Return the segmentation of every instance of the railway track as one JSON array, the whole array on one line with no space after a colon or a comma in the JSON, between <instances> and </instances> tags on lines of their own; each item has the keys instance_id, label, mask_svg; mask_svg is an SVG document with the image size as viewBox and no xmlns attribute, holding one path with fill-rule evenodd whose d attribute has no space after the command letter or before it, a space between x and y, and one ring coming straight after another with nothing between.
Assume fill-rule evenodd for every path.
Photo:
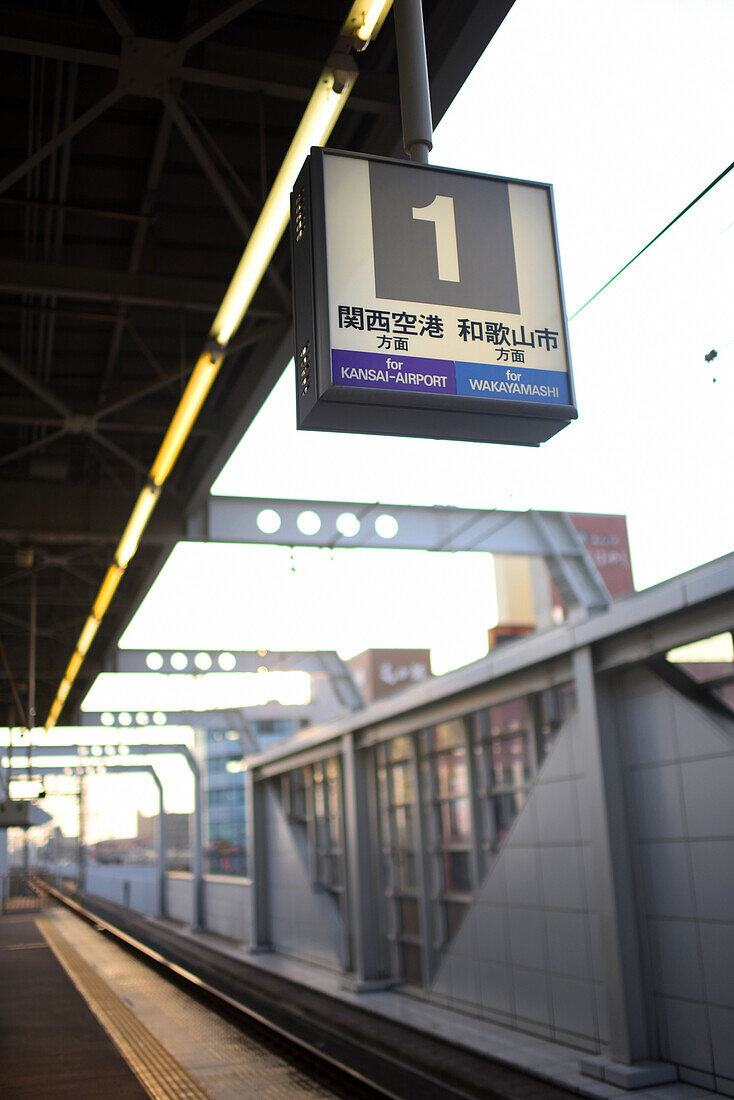
<instances>
[{"instance_id":1,"label":"railway track","mask_svg":"<svg viewBox=\"0 0 734 1100\"><path fill-rule=\"evenodd\" d=\"M563 1100L572 1094L563 1089L446 1042L381 1017L257 968L121 907L95 898L76 901L38 878L35 886L162 972L185 990L299 1067L302 1072L350 1100L375 1100L378 1096L398 1100Z\"/></svg>"}]
</instances>

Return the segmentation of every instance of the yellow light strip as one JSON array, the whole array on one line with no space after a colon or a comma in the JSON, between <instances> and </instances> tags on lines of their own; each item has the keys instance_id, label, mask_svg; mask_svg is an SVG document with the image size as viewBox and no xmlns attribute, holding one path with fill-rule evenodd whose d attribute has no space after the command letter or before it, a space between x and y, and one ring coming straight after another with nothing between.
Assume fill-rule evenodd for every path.
<instances>
[{"instance_id":1,"label":"yellow light strip","mask_svg":"<svg viewBox=\"0 0 734 1100\"><path fill-rule=\"evenodd\" d=\"M113 563L109 567L101 586L92 609L92 614L99 622L102 619L113 597L123 573L123 570L117 565Z\"/></svg>"},{"instance_id":2,"label":"yellow light strip","mask_svg":"<svg viewBox=\"0 0 734 1100\"><path fill-rule=\"evenodd\" d=\"M138 547L140 539L158 499L160 489L146 485L141 492L119 543L114 557L117 564L124 570L134 555Z\"/></svg>"},{"instance_id":3,"label":"yellow light strip","mask_svg":"<svg viewBox=\"0 0 734 1100\"><path fill-rule=\"evenodd\" d=\"M199 357L150 470L150 483L141 492L95 600L93 607L50 710L45 725L47 731L54 726L76 675L127 566L134 555L163 485L173 468L221 366L226 345L240 324L288 224L290 209L290 192L310 147L325 145L345 105L356 79L356 73L339 69L340 91L334 90L334 73L328 68L322 72L210 330L221 351L206 351ZM377 0L367 3L354 4L341 35L366 43L378 33L392 0Z\"/></svg>"},{"instance_id":4,"label":"yellow light strip","mask_svg":"<svg viewBox=\"0 0 734 1100\"><path fill-rule=\"evenodd\" d=\"M342 30L342 34L354 36L361 40L362 48L378 34L392 5L392 0L376 0L372 3L361 0L356 0L352 7Z\"/></svg>"},{"instance_id":5,"label":"yellow light strip","mask_svg":"<svg viewBox=\"0 0 734 1100\"><path fill-rule=\"evenodd\" d=\"M65 679L72 683L76 676L83 661L83 656L79 652L75 650L68 665L65 675Z\"/></svg>"},{"instance_id":6,"label":"yellow light strip","mask_svg":"<svg viewBox=\"0 0 734 1100\"><path fill-rule=\"evenodd\" d=\"M190 377L150 471L150 477L155 486L160 487L169 475L187 438L214 381L224 357L223 354L212 355L207 351L200 356Z\"/></svg>"},{"instance_id":7,"label":"yellow light strip","mask_svg":"<svg viewBox=\"0 0 734 1100\"><path fill-rule=\"evenodd\" d=\"M354 85L356 74L348 73L342 92L334 92L334 74L326 68L322 73L305 111L289 149L278 173L212 326L211 335L222 345L226 345L240 323L287 226L290 213L290 194L303 162L311 147L323 145L328 139Z\"/></svg>"},{"instance_id":8,"label":"yellow light strip","mask_svg":"<svg viewBox=\"0 0 734 1100\"><path fill-rule=\"evenodd\" d=\"M77 642L76 649L83 657L86 654L96 634L99 624L98 620L91 614L87 620L84 626Z\"/></svg>"}]
</instances>

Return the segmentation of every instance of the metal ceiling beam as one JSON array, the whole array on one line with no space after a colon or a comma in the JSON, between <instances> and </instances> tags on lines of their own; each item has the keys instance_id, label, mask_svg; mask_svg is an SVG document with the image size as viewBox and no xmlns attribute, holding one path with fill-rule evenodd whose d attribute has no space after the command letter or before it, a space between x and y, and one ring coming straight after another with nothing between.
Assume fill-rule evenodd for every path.
<instances>
[{"instance_id":1,"label":"metal ceiling beam","mask_svg":"<svg viewBox=\"0 0 734 1100\"><path fill-rule=\"evenodd\" d=\"M32 392L47 405L54 409L65 418L71 416L71 411L67 405L44 385L31 375L19 364L4 352L0 351L0 369L11 376L25 388Z\"/></svg>"},{"instance_id":2,"label":"metal ceiling beam","mask_svg":"<svg viewBox=\"0 0 734 1100\"><path fill-rule=\"evenodd\" d=\"M262 92L272 97L302 103L309 99L319 67L317 63L274 55L271 64L266 62L261 51L216 43L208 47L207 68L182 66L176 75L185 83L222 88L247 94ZM71 43L6 36L0 36L0 51L77 63L109 70L119 70L120 54L81 48ZM361 73L358 88L352 94L345 110L380 115L394 113L397 94L397 82L393 76L368 71ZM221 55L222 60L218 65L215 60ZM247 72L257 74L248 77Z\"/></svg>"},{"instance_id":3,"label":"metal ceiling beam","mask_svg":"<svg viewBox=\"0 0 734 1100\"><path fill-rule=\"evenodd\" d=\"M43 607L54 607L59 609L70 608L87 609L89 602L89 592L77 592L76 596L71 593L61 594L57 587L52 587L50 583L47 587L39 587L38 592L39 605ZM2 603L4 608L17 607L26 607L28 603L28 598L26 590L16 591L11 588L3 592ZM2 669L0 669L0 679L4 676ZM17 625L22 625L19 621Z\"/></svg>"},{"instance_id":4,"label":"metal ceiling beam","mask_svg":"<svg viewBox=\"0 0 734 1100\"><path fill-rule=\"evenodd\" d=\"M236 46L214 43L207 47L206 68L195 68L183 65L178 74L185 83L224 88L233 91L251 94L261 92L273 98L289 100L302 103L308 100L320 67L316 61L280 57ZM397 80L393 75L361 70L357 85L344 110L379 115L394 113L397 98Z\"/></svg>"},{"instance_id":5,"label":"metal ceiling beam","mask_svg":"<svg viewBox=\"0 0 734 1100\"><path fill-rule=\"evenodd\" d=\"M61 131L32 154L24 161L0 181L0 194L4 193L15 183L22 178L33 168L44 161L59 148L64 145L74 136L98 118L122 98L125 93L126 89L118 86L110 92L80 116L70 125Z\"/></svg>"},{"instance_id":6,"label":"metal ceiling beam","mask_svg":"<svg viewBox=\"0 0 734 1100\"><path fill-rule=\"evenodd\" d=\"M0 485L0 539L13 543L26 542L49 544L85 544L107 546L117 541L128 517L134 492L131 487L129 499L119 493L111 493L106 486L94 488L87 484L64 484L62 494L57 483L1 480ZM183 521L178 517L178 504L163 496L146 530L145 545L163 545L184 535Z\"/></svg>"},{"instance_id":7,"label":"metal ceiling beam","mask_svg":"<svg viewBox=\"0 0 734 1100\"><path fill-rule=\"evenodd\" d=\"M248 239L252 231L252 224L241 209L208 153L190 122L186 112L191 109L185 108L176 97L169 95L164 100L166 106L190 149L213 188L242 234L244 239ZM272 264L266 269L265 277L274 289L285 309L291 309L291 293Z\"/></svg>"},{"instance_id":8,"label":"metal ceiling beam","mask_svg":"<svg viewBox=\"0 0 734 1100\"><path fill-rule=\"evenodd\" d=\"M194 650L155 650L156 656L160 658L160 669L152 668L149 662L152 650L129 650L117 649L109 657L106 666L107 671L119 673L148 673L160 671L165 674L178 673L204 674L211 673L258 673L264 669L268 671L304 671L315 677L328 678L333 692L340 704L350 711L364 707L364 699L348 667L335 651L286 651Z\"/></svg>"},{"instance_id":9,"label":"metal ceiling beam","mask_svg":"<svg viewBox=\"0 0 734 1100\"><path fill-rule=\"evenodd\" d=\"M67 434L65 427L60 429L34 441L6 453L0 456L0 467L10 463L26 455L42 449L50 445L60 438Z\"/></svg>"},{"instance_id":10,"label":"metal ceiling beam","mask_svg":"<svg viewBox=\"0 0 734 1100\"><path fill-rule=\"evenodd\" d=\"M119 69L120 59L118 54L82 48L59 41L17 37L2 35L0 39L0 51L8 52L27 56L44 58L82 64L112 70Z\"/></svg>"},{"instance_id":11,"label":"metal ceiling beam","mask_svg":"<svg viewBox=\"0 0 734 1100\"><path fill-rule=\"evenodd\" d=\"M148 475L148 465L139 461L100 432L95 429L91 429L88 433L90 437L97 445L105 448L121 461L129 466L133 469L145 480Z\"/></svg>"},{"instance_id":12,"label":"metal ceiling beam","mask_svg":"<svg viewBox=\"0 0 734 1100\"><path fill-rule=\"evenodd\" d=\"M123 420L100 420L101 414L96 414L90 420L98 431L136 435L147 434L163 436L169 424L171 407L170 403L157 402L152 405L147 401L145 407L134 412ZM41 412L35 402L14 401L10 399L4 399L0 408L0 425L29 427L58 428L64 427L67 422L67 417L54 417ZM209 435L217 430L217 425L210 415L204 415L191 432L195 435ZM165 384L171 384L168 377Z\"/></svg>"},{"instance_id":13,"label":"metal ceiling beam","mask_svg":"<svg viewBox=\"0 0 734 1100\"><path fill-rule=\"evenodd\" d=\"M328 548L414 549L430 551L474 552L543 557L568 606L580 607L589 612L607 609L612 602L602 579L565 513L528 511L524 512L325 501L269 500L255 498L211 497L197 514L190 515L186 531L191 540ZM277 515L278 527L272 534L262 530L258 520L266 512ZM314 534L304 534L305 518L316 517ZM345 527L345 516L354 529L354 534L342 534L339 527Z\"/></svg>"},{"instance_id":14,"label":"metal ceiling beam","mask_svg":"<svg viewBox=\"0 0 734 1100\"><path fill-rule=\"evenodd\" d=\"M411 549L448 552L469 551L507 554L544 555L548 546L537 528L533 511L512 511L369 503L211 496L199 514L190 517L187 529L191 538L223 542L242 542L254 544L333 548ZM560 531L556 549L562 553L579 554L579 543L564 531ZM258 517L266 510L279 516L279 525L275 533L265 533L258 525ZM356 516L358 530L349 537L340 533L336 523L342 515ZM299 518L308 512L318 516L319 528L314 534L304 534L299 527ZM391 517L395 532L391 535L380 535L377 520L383 516ZM554 517L562 514L545 512L544 516Z\"/></svg>"},{"instance_id":15,"label":"metal ceiling beam","mask_svg":"<svg viewBox=\"0 0 734 1100\"><path fill-rule=\"evenodd\" d=\"M303 671L311 673L329 675L324 668L323 657L335 657L339 663L344 664L334 651L301 651L245 650L203 647L197 649L148 647L143 649L118 649L107 666L107 671L119 673L148 673L152 672L171 673L248 673L257 672L264 667L269 671ZM160 668L156 668L148 662L152 651L160 658ZM209 667L202 668L202 655L209 657Z\"/></svg>"},{"instance_id":16,"label":"metal ceiling beam","mask_svg":"<svg viewBox=\"0 0 734 1100\"><path fill-rule=\"evenodd\" d=\"M54 294L60 297L104 301L116 301L149 307L169 309L177 311L183 309L210 314L217 310L227 286L217 281L149 274L134 274L111 270L6 260L0 261L0 290L30 295ZM278 316L277 311L249 311L257 316Z\"/></svg>"},{"instance_id":17,"label":"metal ceiling beam","mask_svg":"<svg viewBox=\"0 0 734 1100\"><path fill-rule=\"evenodd\" d=\"M99 6L105 14L112 25L122 38L134 36L134 30L127 16L118 3L114 0L96 0Z\"/></svg>"},{"instance_id":18,"label":"metal ceiling beam","mask_svg":"<svg viewBox=\"0 0 734 1100\"><path fill-rule=\"evenodd\" d=\"M107 209L69 204L65 202L45 200L29 197L12 197L2 196L0 200L0 204L7 206L14 206L35 208L45 211L56 211L66 214L72 214L86 217L110 220L135 222L152 220L143 215Z\"/></svg>"},{"instance_id":19,"label":"metal ceiling beam","mask_svg":"<svg viewBox=\"0 0 734 1100\"><path fill-rule=\"evenodd\" d=\"M186 112L177 98L171 94L164 97L165 106L175 122L178 129L218 197L227 210L244 239L248 238L252 230L252 226L204 147L198 135L191 124Z\"/></svg>"},{"instance_id":20,"label":"metal ceiling beam","mask_svg":"<svg viewBox=\"0 0 734 1100\"><path fill-rule=\"evenodd\" d=\"M140 209L141 215L148 219L136 226L127 267L128 274L134 274L138 272L148 231L169 142L172 125L172 121L168 111L164 106L154 145ZM106 361L99 389L99 403L104 404L111 378L113 377L126 322L125 309L123 304L112 332Z\"/></svg>"},{"instance_id":21,"label":"metal ceiling beam","mask_svg":"<svg viewBox=\"0 0 734 1100\"><path fill-rule=\"evenodd\" d=\"M235 0L237 1L221 8L217 14L205 20L185 34L177 44L185 50L188 50L224 27L256 5L259 0Z\"/></svg>"}]
</instances>

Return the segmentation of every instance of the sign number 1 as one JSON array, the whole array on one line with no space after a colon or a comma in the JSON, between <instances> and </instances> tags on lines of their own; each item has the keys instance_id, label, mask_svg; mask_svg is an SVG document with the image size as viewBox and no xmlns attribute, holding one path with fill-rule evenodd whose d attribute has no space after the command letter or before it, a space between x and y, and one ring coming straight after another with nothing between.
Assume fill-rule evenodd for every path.
<instances>
[{"instance_id":1,"label":"sign number 1","mask_svg":"<svg viewBox=\"0 0 734 1100\"><path fill-rule=\"evenodd\" d=\"M438 194L431 203L424 207L412 207L412 215L415 220L434 222L438 273L439 281L460 282L454 203L453 197Z\"/></svg>"}]
</instances>

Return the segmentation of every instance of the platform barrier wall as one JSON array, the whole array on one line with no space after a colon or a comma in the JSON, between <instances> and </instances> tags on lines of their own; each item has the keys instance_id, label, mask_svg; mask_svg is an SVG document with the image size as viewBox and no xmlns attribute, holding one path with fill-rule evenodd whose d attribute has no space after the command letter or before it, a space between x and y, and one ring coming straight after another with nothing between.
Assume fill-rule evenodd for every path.
<instances>
[{"instance_id":1,"label":"platform barrier wall","mask_svg":"<svg viewBox=\"0 0 734 1100\"><path fill-rule=\"evenodd\" d=\"M158 909L156 871L154 867L129 865L96 865L90 862L86 867L86 888L87 892L147 915L155 915Z\"/></svg>"},{"instance_id":2,"label":"platform barrier wall","mask_svg":"<svg viewBox=\"0 0 734 1100\"><path fill-rule=\"evenodd\" d=\"M167 911L167 917L189 925L194 921L193 908L193 878L191 874L186 872L171 872L166 875Z\"/></svg>"},{"instance_id":3,"label":"platform barrier wall","mask_svg":"<svg viewBox=\"0 0 734 1100\"><path fill-rule=\"evenodd\" d=\"M251 880L238 877L207 875L204 880L204 904L207 930L245 944L250 944L252 932L251 907Z\"/></svg>"},{"instance_id":4,"label":"platform barrier wall","mask_svg":"<svg viewBox=\"0 0 734 1100\"><path fill-rule=\"evenodd\" d=\"M680 1065L683 1079L734 1096L734 796L734 723L718 718L678 694L645 669L634 669L620 678L617 695L620 727L624 740L633 835L636 887L647 965L647 979L652 996L661 1056Z\"/></svg>"},{"instance_id":5,"label":"platform barrier wall","mask_svg":"<svg viewBox=\"0 0 734 1100\"><path fill-rule=\"evenodd\" d=\"M734 1095L734 722L730 694L720 703L720 683L732 694L734 661L724 662L710 691L672 651L729 632L734 621L734 556L626 600L582 628L562 627L551 636L523 639L474 667L449 676L248 760L257 807L251 847L259 874L253 885L258 944L331 970L340 967L357 988L384 980L410 995L597 1054L609 1062L670 1061L683 1081ZM572 693L574 703L521 781L513 822L495 834L492 819L512 768L512 710L523 699L531 715L550 684ZM329 891L319 884L319 867L331 856L308 775L334 754L340 758L341 818L347 861L348 928ZM505 710L506 726L492 733L493 711ZM446 742L451 724L464 731L457 741ZM307 801L295 806L305 778ZM458 875L456 853L467 862Z\"/></svg>"},{"instance_id":6,"label":"platform barrier wall","mask_svg":"<svg viewBox=\"0 0 734 1100\"><path fill-rule=\"evenodd\" d=\"M610 1040L599 946L598 915L594 910L591 882L587 784L582 762L581 731L578 717L572 716L559 731L535 783L441 963L428 995L433 1001L482 1015L496 1022L595 1052Z\"/></svg>"},{"instance_id":7,"label":"platform barrier wall","mask_svg":"<svg viewBox=\"0 0 734 1100\"><path fill-rule=\"evenodd\" d=\"M267 805L269 844L267 857L268 863L269 906L271 915L270 930L274 949L288 955L333 969L342 969L344 960L340 950L342 935L341 921L333 899L329 894L313 890L309 872L309 854L305 830L288 822L278 799L273 791L268 791Z\"/></svg>"},{"instance_id":8,"label":"platform barrier wall","mask_svg":"<svg viewBox=\"0 0 734 1100\"><path fill-rule=\"evenodd\" d=\"M88 893L147 915L157 915L158 909L156 868L147 866L86 864L86 889ZM204 878L204 909L206 921L206 930L247 944L251 942L251 880L239 877L210 875ZM190 926L193 915L193 877L187 872L172 872L167 875L166 883L168 916ZM76 882L78 869L74 863L46 865L40 868L59 889L64 880Z\"/></svg>"}]
</instances>

